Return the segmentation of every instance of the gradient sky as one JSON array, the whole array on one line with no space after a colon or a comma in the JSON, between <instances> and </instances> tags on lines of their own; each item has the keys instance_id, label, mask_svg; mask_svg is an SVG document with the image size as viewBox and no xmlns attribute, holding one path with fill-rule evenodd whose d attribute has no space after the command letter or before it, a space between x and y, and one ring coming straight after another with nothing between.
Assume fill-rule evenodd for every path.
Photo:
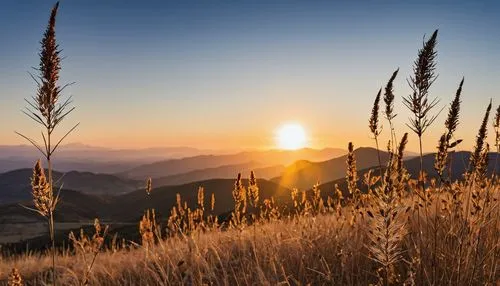
<instances>
[{"instance_id":1,"label":"gradient sky","mask_svg":"<svg viewBox=\"0 0 500 286\"><path fill-rule=\"evenodd\" d=\"M357 146L373 145L367 124L374 97L396 68L400 67L400 73L395 83L398 134L405 132L408 113L403 107L401 97L410 93L406 80L424 35L429 35L438 27L438 79L431 91L431 97L438 96L441 100L440 107L447 106L453 97L461 77L465 76L462 117L457 136L464 139L461 149L470 149L488 101L492 98L496 107L500 102L500 5L493 2L432 1L409 4L404 1L385 2L339 1L70 1L61 1L57 23L57 36L65 58L62 65L62 83L76 81L75 85L67 89L66 95L73 95L77 108L63 127L70 128L72 123L81 122L80 129L66 141L113 147L141 147L182 145L209 148L259 148L274 147L274 132L281 124L292 121L301 123L310 135L310 147L346 147L349 140ZM24 143L13 130L36 137L40 131L20 111L24 106L23 99L34 94L36 86L26 72L38 64L39 43L54 1L9 1L2 4L0 11L0 145ZM446 109L425 136L424 149L433 151L443 128ZM409 149L417 150L415 136L410 136ZM389 135L386 126L382 141L387 142Z\"/></svg>"}]
</instances>

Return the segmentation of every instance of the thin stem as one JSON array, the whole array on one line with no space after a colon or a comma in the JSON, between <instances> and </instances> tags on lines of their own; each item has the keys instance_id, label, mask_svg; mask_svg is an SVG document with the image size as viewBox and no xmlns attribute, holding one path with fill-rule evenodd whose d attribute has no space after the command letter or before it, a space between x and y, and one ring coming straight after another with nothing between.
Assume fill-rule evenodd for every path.
<instances>
[{"instance_id":1,"label":"thin stem","mask_svg":"<svg viewBox=\"0 0 500 286\"><path fill-rule=\"evenodd\" d=\"M494 168L492 175L492 178L494 181L497 176L496 171L497 171L497 167L500 153L500 145L496 144L497 152L495 159Z\"/></svg>"},{"instance_id":2,"label":"thin stem","mask_svg":"<svg viewBox=\"0 0 500 286\"><path fill-rule=\"evenodd\" d=\"M422 193L418 196L420 197L425 197L424 194L423 172L423 158L422 143L422 139L420 133L419 135L419 141L420 161L420 165L419 180L419 184L421 188ZM419 251L420 255L422 255L423 246L422 243L422 229L420 219L420 208L419 206L417 210L418 222L418 228L419 246L420 250ZM420 263L421 283L423 283L423 277L424 273L423 263ZM424 206L426 206L426 204L425 200L423 200Z\"/></svg>"},{"instance_id":3,"label":"thin stem","mask_svg":"<svg viewBox=\"0 0 500 286\"><path fill-rule=\"evenodd\" d=\"M56 284L55 263L55 255L56 257L55 248L55 234L54 223L53 212L51 212L50 215L50 235L52 247L52 277L54 284L55 286Z\"/></svg>"},{"instance_id":4,"label":"thin stem","mask_svg":"<svg viewBox=\"0 0 500 286\"><path fill-rule=\"evenodd\" d=\"M392 142L397 142L397 140L393 124L391 120L389 120L389 122L391 133L391 138ZM393 150L395 150L396 146L393 146Z\"/></svg>"},{"instance_id":5,"label":"thin stem","mask_svg":"<svg viewBox=\"0 0 500 286\"><path fill-rule=\"evenodd\" d=\"M48 180L50 191L50 196L51 196L50 200L52 203L50 214L50 232L52 248L52 276L54 285L56 285L55 263L55 259L56 253L55 246L54 221L53 214L55 207L54 203L53 186L53 179L52 164L51 157L52 153L48 151L46 158L48 166ZM49 151L51 147L51 132L47 129L47 145Z\"/></svg>"},{"instance_id":6,"label":"thin stem","mask_svg":"<svg viewBox=\"0 0 500 286\"><path fill-rule=\"evenodd\" d=\"M375 138L376 145L378 160L379 166L380 178L382 178L382 165L381 161L380 152L378 141L378 137L376 135Z\"/></svg>"}]
</instances>

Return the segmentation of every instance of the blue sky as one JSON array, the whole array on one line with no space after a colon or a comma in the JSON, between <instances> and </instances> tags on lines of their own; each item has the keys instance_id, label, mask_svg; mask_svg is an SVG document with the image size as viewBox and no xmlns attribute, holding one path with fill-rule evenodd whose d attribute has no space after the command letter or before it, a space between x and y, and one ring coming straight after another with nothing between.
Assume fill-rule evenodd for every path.
<instances>
[{"instance_id":1,"label":"blue sky","mask_svg":"<svg viewBox=\"0 0 500 286\"><path fill-rule=\"evenodd\" d=\"M277 127L289 121L299 122L307 131L311 147L345 147L350 140L358 146L371 144L367 122L375 94L386 82L394 70L399 67L400 73L395 84L397 117L396 124L399 133L409 131L405 125L408 115L400 100L410 92L405 79L411 75L411 66L425 34L429 35L438 28L438 79L431 91L431 97L438 96L441 100L440 107L447 106L453 97L461 77L465 75L462 120L457 136L464 138L463 149L471 147L484 110L490 98L499 105L500 53L500 5L494 2L422 1L413 4L400 1L95 1L67 1L61 1L57 24L57 37L63 52L62 82L77 82L65 93L73 95L77 109L64 127L69 128L71 123L81 122L79 129L68 141L115 147L140 147L180 145L215 148L265 148L274 146L274 133ZM3 4L0 13L0 96L1 100L0 121L8 124L0 124L0 145L25 143L13 133L15 129L36 137L39 131L20 111L24 105L23 98L33 95L36 87L26 72L38 64L39 44L53 1L10 1ZM425 149L432 151L442 130L446 109L426 136ZM410 136L410 148L416 149L416 139Z\"/></svg>"}]
</instances>

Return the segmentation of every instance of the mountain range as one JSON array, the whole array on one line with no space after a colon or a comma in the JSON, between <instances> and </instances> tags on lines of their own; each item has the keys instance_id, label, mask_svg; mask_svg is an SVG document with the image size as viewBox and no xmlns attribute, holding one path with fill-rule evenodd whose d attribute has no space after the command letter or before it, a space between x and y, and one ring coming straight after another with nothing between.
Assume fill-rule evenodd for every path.
<instances>
[{"instance_id":1,"label":"mountain range","mask_svg":"<svg viewBox=\"0 0 500 286\"><path fill-rule=\"evenodd\" d=\"M186 158L165 160L139 166L130 170L116 174L117 176L134 179L158 178L181 174L197 170L209 168L214 168L231 165L244 164L251 162L262 164L259 166L265 166L288 165L298 160L319 161L327 160L333 158L346 154L346 150L334 148L328 148L320 150L305 148L298 150L275 150L253 151L247 151L234 154L220 155L203 155Z\"/></svg>"},{"instance_id":2,"label":"mountain range","mask_svg":"<svg viewBox=\"0 0 500 286\"><path fill-rule=\"evenodd\" d=\"M196 201L197 190L200 186L205 187L207 199L211 192L216 193L216 213L229 211L233 205L231 192L237 172L244 170L242 174L243 178L248 178L250 171L256 165L252 164L245 164L209 169L206 173L195 171L183 176L171 177L162 183L162 179L153 179L154 188L150 196L145 196L144 181L125 179L111 175L75 172L70 172L63 174L55 171L54 176L56 180L63 175L64 189L61 193L63 205L70 205L73 212L62 215L65 219L76 217L89 219L92 217L78 214L93 214L120 221L137 218L144 209L153 207L160 211L169 209L175 201L175 194L179 193L193 205ZM262 179L256 171L261 189L261 198L273 196L288 198L291 189L296 187L303 190L310 189L320 179L320 188L331 192L335 183L345 190L346 156L342 156L337 158L320 162L312 162L300 161L285 169L283 175L270 180ZM24 169L0 174L0 199L4 206L22 201L30 203L31 197L29 182L32 170ZM378 171L378 160L377 151L372 148L360 148L355 150L359 179L371 169ZM460 179L466 170L471 152L455 152L450 154L453 172L451 176L452 180ZM437 178L433 167L434 161L434 154L428 154L423 157L423 166L429 178ZM404 161L405 168L414 179L417 175L420 165L419 158L411 158ZM493 172L494 165L497 153L489 153L489 173ZM228 178L199 179L205 175L227 175ZM388 155L385 151L380 153L384 166L388 159ZM190 182L174 184L173 177L180 181L192 179ZM272 167L272 173L281 169Z\"/></svg>"},{"instance_id":3,"label":"mountain range","mask_svg":"<svg viewBox=\"0 0 500 286\"><path fill-rule=\"evenodd\" d=\"M256 162L250 162L246 163L233 165L226 165L218 167L204 169L191 171L185 173L167 176L158 178L154 178L153 183L156 186L178 185L196 181L200 181L215 178L234 178L239 173L249 174L252 170L260 178L269 179L280 175L285 170L285 166L279 165L271 166L267 167L260 163Z\"/></svg>"},{"instance_id":4,"label":"mountain range","mask_svg":"<svg viewBox=\"0 0 500 286\"><path fill-rule=\"evenodd\" d=\"M168 147L137 149L115 149L100 147L90 146L78 143L62 145L54 155L54 159L57 164L57 169L63 172L74 171L105 173L115 173L122 172L137 166L161 160L179 158L190 157L208 153L213 154L225 154L225 152L213 150L204 150L188 147ZM33 146L25 145L0 145L0 172L6 172L12 170L24 168L31 168L36 160L40 158L41 154Z\"/></svg>"},{"instance_id":5,"label":"mountain range","mask_svg":"<svg viewBox=\"0 0 500 286\"><path fill-rule=\"evenodd\" d=\"M249 174L252 169L259 178L269 179L280 175L285 168L284 164L292 161L296 158L304 157L312 160L317 159L330 158L346 152L339 149L326 149L320 150L304 149L295 151L250 151L229 155L207 155L168 160L140 166L124 173L110 174L74 171L65 172L58 168L65 165L57 159L55 165L57 169L53 173L56 186L89 194L108 195L118 195L144 188L146 176L128 176L128 174L147 173L153 178L153 187L172 185L177 185L216 178L221 179L233 179L240 172ZM26 168L0 173L0 204L20 201L31 198L30 185L31 169ZM264 161L272 163L284 163L275 165L264 163ZM259 162L251 159L261 159ZM242 163L234 164L233 161Z\"/></svg>"},{"instance_id":6,"label":"mountain range","mask_svg":"<svg viewBox=\"0 0 500 286\"><path fill-rule=\"evenodd\" d=\"M195 208L198 187L204 187L207 210L211 194L215 194L216 199L214 215L226 214L231 211L234 205L232 193L237 172L242 172L243 178L248 178L251 169L257 173L261 200L274 196L280 204L290 202L291 188L298 187L303 190L309 190L319 180L323 196L331 195L336 183L347 197L348 195L345 176L346 170L346 155L337 158L316 162L300 160L287 167L277 166L258 168L261 164L253 162L204 169L153 179L153 190L148 196L144 189L144 181L124 178L118 176L80 172L54 173L55 178L63 177L64 184L56 214L56 221L61 222L89 223L95 216L117 226L121 224L129 225L126 229L135 230L135 224L146 209L154 207L159 217L165 218L176 201L176 193L180 194L183 201L187 201L191 208ZM0 174L0 227L0 233L7 230L2 228L19 224L42 221L39 216L23 208L20 204L27 206L32 205L29 183L31 169L23 169ZM355 150L359 179L358 185L362 191L366 189L361 182L364 174L373 169L378 173L378 152L372 148L360 148ZM460 179L467 168L471 152L455 152L450 154L452 165L452 180ZM423 166L429 178L437 178L433 167L435 154L428 154L423 157ZM416 178L420 165L420 158L407 158L404 164L412 178ZM489 153L489 173L493 172L497 154ZM387 164L388 156L387 152L380 152L382 165ZM273 180L263 179L259 174L266 176ZM278 177L273 175L282 172ZM228 178L215 178L215 176L224 177ZM243 179L244 185L248 180ZM214 176L208 180L204 178Z\"/></svg>"}]
</instances>

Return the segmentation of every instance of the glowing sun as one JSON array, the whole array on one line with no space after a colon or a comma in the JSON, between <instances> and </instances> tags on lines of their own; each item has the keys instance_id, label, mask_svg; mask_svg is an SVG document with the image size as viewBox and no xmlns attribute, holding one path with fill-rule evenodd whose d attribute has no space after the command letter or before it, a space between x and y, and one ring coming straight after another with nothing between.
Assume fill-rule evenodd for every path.
<instances>
[{"instance_id":1,"label":"glowing sun","mask_svg":"<svg viewBox=\"0 0 500 286\"><path fill-rule=\"evenodd\" d=\"M291 150L296 150L305 147L307 141L307 137L306 133L304 129L300 124L294 123L290 123L281 126L277 131L276 139L278 147L282 149Z\"/></svg>"}]
</instances>

